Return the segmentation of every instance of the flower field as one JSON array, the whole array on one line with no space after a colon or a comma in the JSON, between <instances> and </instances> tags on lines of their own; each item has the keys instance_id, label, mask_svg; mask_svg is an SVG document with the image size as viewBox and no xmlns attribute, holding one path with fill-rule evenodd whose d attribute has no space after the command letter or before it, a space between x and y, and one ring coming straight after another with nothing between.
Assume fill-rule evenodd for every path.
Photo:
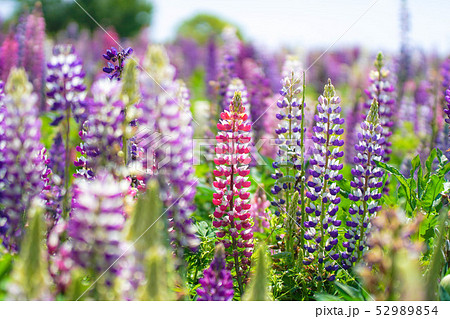
<instances>
[{"instance_id":1,"label":"flower field","mask_svg":"<svg viewBox=\"0 0 450 319\"><path fill-rule=\"evenodd\" d=\"M153 43L144 28L134 36L121 36L113 29L100 27L91 32L71 25L55 34L48 31L40 4L24 12L6 28L0 28L0 300L74 300L293 301L450 300L450 58L413 50L405 44L399 53L369 51L355 46L322 51L305 48L300 52L283 48L268 51L245 39L231 24L201 38L186 32L167 43Z\"/></svg>"}]
</instances>

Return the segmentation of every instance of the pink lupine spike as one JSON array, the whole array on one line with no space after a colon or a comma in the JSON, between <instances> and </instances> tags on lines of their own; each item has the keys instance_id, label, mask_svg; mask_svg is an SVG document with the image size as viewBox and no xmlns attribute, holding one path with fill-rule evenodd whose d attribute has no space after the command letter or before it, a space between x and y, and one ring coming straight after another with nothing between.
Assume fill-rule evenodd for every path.
<instances>
[{"instance_id":1,"label":"pink lupine spike","mask_svg":"<svg viewBox=\"0 0 450 319\"><path fill-rule=\"evenodd\" d=\"M247 165L252 161L249 156L250 150L248 144L251 140L248 135L252 125L245 121L248 117L242 102L241 92L236 91L230 104L229 111L225 110L220 116L221 119L217 126L219 132L216 138L218 144L215 149L217 158L213 161L218 166L214 173L216 180L213 184L217 191L213 196L213 202L221 211L215 210L213 225L218 229L217 236L226 248L228 268L235 269L235 275L242 295L243 286L248 272L253 245L252 241L253 235L250 210L251 206L249 202L250 193L246 190L252 183L246 179L250 172ZM228 155L223 155L225 149Z\"/></svg>"}]
</instances>

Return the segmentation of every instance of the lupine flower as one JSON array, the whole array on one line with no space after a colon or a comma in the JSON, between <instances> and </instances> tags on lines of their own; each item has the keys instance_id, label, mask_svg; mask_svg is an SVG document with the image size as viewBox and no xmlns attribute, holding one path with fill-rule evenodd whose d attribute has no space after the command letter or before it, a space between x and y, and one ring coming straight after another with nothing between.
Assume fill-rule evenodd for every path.
<instances>
[{"instance_id":1,"label":"lupine flower","mask_svg":"<svg viewBox=\"0 0 450 319\"><path fill-rule=\"evenodd\" d=\"M276 171L271 177L276 180L274 186L270 192L278 197L271 203L276 208L275 215L280 217L282 212L285 219L286 239L286 247L287 251L293 251L293 244L294 230L297 217L300 213L298 210L298 200L293 200L293 194L300 190L296 182L300 176L299 172L303 165L301 156L302 134L301 130L302 120L302 103L300 95L302 91L300 73L301 67L298 60L290 57L286 61L283 71L284 77L282 81L283 87L280 91L281 98L276 102L279 110L275 117L279 120L278 128L274 130L278 136L275 141L278 148L276 161L272 164Z\"/></svg>"},{"instance_id":2,"label":"lupine flower","mask_svg":"<svg viewBox=\"0 0 450 319\"><path fill-rule=\"evenodd\" d=\"M336 182L342 180L343 175L338 172L344 167L340 160L344 154L341 148L345 142L340 138L345 130L341 127L344 122L340 117L341 108L340 103L340 97L336 95L335 90L329 79L327 84L324 88L324 93L320 96L315 118L316 124L313 130L315 134L312 138L315 146L314 154L310 161L312 168L308 171L312 177L308 182L309 190L306 195L310 200L310 206L305 209L309 219L304 221L304 226L307 230L304 237L307 241L305 247L309 254L303 263L309 266L315 259L318 263L319 269L319 276L323 278L323 268L329 272L336 271L339 267L335 262L340 256L337 246L338 242L338 228L341 224L336 215L339 209L340 197L338 197L340 189ZM335 276L331 273L326 277L330 281L334 280Z\"/></svg>"},{"instance_id":3,"label":"lupine flower","mask_svg":"<svg viewBox=\"0 0 450 319\"><path fill-rule=\"evenodd\" d=\"M269 106L267 103L268 98L271 94L270 83L260 67L251 59L247 59L243 65L245 71L246 77L244 80L247 86L249 95L249 101L252 107L250 109L251 118L254 123L252 128L258 138L264 133L263 116Z\"/></svg>"},{"instance_id":4,"label":"lupine flower","mask_svg":"<svg viewBox=\"0 0 450 319\"><path fill-rule=\"evenodd\" d=\"M48 232L47 243L49 259L49 272L56 286L56 290L59 292L65 292L71 282L71 273L74 263L72 259L72 242L68 240L64 241L62 239L67 237L67 222L61 218L56 223L53 228Z\"/></svg>"},{"instance_id":5,"label":"lupine flower","mask_svg":"<svg viewBox=\"0 0 450 319\"><path fill-rule=\"evenodd\" d=\"M68 235L70 236L72 245L72 258L77 265L89 271L94 276L100 274L111 266L109 270L113 274L119 273L118 264L111 265L118 259L121 254L120 244L122 241L122 230L124 226L125 219L124 202L124 195L128 186L125 180L118 182L114 179L113 175L105 171L101 171L97 173L95 180L91 181L83 179L76 179L74 186L72 204L72 209L68 225ZM107 279L107 283L111 284L111 277Z\"/></svg>"},{"instance_id":6,"label":"lupine flower","mask_svg":"<svg viewBox=\"0 0 450 319\"><path fill-rule=\"evenodd\" d=\"M11 69L18 66L18 54L19 46L17 41L15 38L13 33L10 33L3 42L0 48L0 80L6 81L8 78Z\"/></svg>"},{"instance_id":7,"label":"lupine flower","mask_svg":"<svg viewBox=\"0 0 450 319\"><path fill-rule=\"evenodd\" d=\"M368 115L365 120L361 125L362 132L358 134L358 142L355 146L357 153L354 159L355 168L351 170L353 177L351 183L352 191L348 198L354 202L349 209L351 219L346 222L348 229L344 237L348 240L342 244L348 251L341 254L343 261L343 267L347 269L355 262L359 259L366 246L366 235L370 222L371 216L381 209L378 202L382 195L380 188L383 184L382 177L384 173L382 169L376 166L375 161L382 161L384 152L382 130L378 113L378 104L376 99L374 99Z\"/></svg>"},{"instance_id":8,"label":"lupine flower","mask_svg":"<svg viewBox=\"0 0 450 319\"><path fill-rule=\"evenodd\" d=\"M108 66L103 68L103 71L108 74L110 74L109 77L111 80L115 78L120 81L125 61L133 52L133 48L128 48L118 52L116 48L112 47L108 49L104 55L103 53L103 58L108 61Z\"/></svg>"},{"instance_id":9,"label":"lupine flower","mask_svg":"<svg viewBox=\"0 0 450 319\"><path fill-rule=\"evenodd\" d=\"M197 180L194 175L192 147L193 137L192 117L190 112L189 92L183 82L177 82L177 86L172 87L176 94L176 100L171 96L166 93L159 95L158 100L161 106L159 116L157 120L157 128L163 136L164 144L170 152L168 154L163 150L156 149L156 157L158 162L168 158L168 162L158 170L160 181L165 198L163 200L168 210L169 223L171 227L170 234L172 243L178 251L178 255L182 257L183 248L188 248L195 249L199 243L190 216L195 209L193 202L196 190Z\"/></svg>"},{"instance_id":10,"label":"lupine flower","mask_svg":"<svg viewBox=\"0 0 450 319\"><path fill-rule=\"evenodd\" d=\"M206 50L207 50L206 56L205 69L205 77L207 89L207 94L208 98L212 100L215 96L216 93L212 82L216 80L218 71L217 62L217 48L215 38L211 37L208 41Z\"/></svg>"},{"instance_id":11,"label":"lupine flower","mask_svg":"<svg viewBox=\"0 0 450 319\"><path fill-rule=\"evenodd\" d=\"M449 87L446 91L445 102L446 100L446 108L445 106L444 111L447 116L447 118L445 120L446 123L450 125L450 85Z\"/></svg>"},{"instance_id":12,"label":"lupine flower","mask_svg":"<svg viewBox=\"0 0 450 319\"><path fill-rule=\"evenodd\" d=\"M26 216L26 212L31 202L42 190L44 186L41 176L46 168L40 155L42 148L40 141L40 131L41 123L38 117L37 98L36 94L32 93L32 88L23 69L12 69L6 87L7 94L3 99L4 107L0 108L0 201L2 205L0 212L0 235L4 246L11 251L18 250L23 228L23 221Z\"/></svg>"},{"instance_id":13,"label":"lupine flower","mask_svg":"<svg viewBox=\"0 0 450 319\"><path fill-rule=\"evenodd\" d=\"M36 2L36 6L31 14L27 16L26 21L25 31L24 35L25 39L23 51L23 59L21 65L26 71L37 95L38 99L38 104L40 108L44 108L43 101L43 95L45 68L45 52L44 48L45 40L45 21L42 12L42 8L40 2Z\"/></svg>"},{"instance_id":14,"label":"lupine flower","mask_svg":"<svg viewBox=\"0 0 450 319\"><path fill-rule=\"evenodd\" d=\"M388 162L392 151L391 147L392 143L388 141L392 133L391 127L394 125L392 118L395 101L393 97L394 86L390 78L390 71L384 67L383 55L379 53L374 64L376 69L376 70L370 72L369 80L370 84L368 88L365 92L368 98L367 102L365 106L368 111L371 107L371 104L374 98L378 101L379 109L379 118L380 124L383 129L382 134L383 138L382 146L384 150L383 161Z\"/></svg>"},{"instance_id":15,"label":"lupine flower","mask_svg":"<svg viewBox=\"0 0 450 319\"><path fill-rule=\"evenodd\" d=\"M120 171L123 166L123 158L118 155L122 148L123 124L123 110L124 104L120 99L120 95L122 86L120 82L116 81L109 81L106 77L96 81L93 85L91 90L94 97L86 102L89 107L89 115L83 124L82 129L79 133L82 143L77 147L77 151L82 155L74 161L75 166L78 167L76 176L80 176L90 179L94 177L96 170L100 167L104 167L115 174L122 175Z\"/></svg>"},{"instance_id":16,"label":"lupine flower","mask_svg":"<svg viewBox=\"0 0 450 319\"><path fill-rule=\"evenodd\" d=\"M218 81L219 83L219 103L222 109L228 107L229 102L226 97L227 88L230 83L232 79L237 77L236 68L235 64L239 53L240 41L237 36L235 28L231 27L225 27L222 33L222 37L225 44L223 48L222 58L223 58L220 68L220 73Z\"/></svg>"},{"instance_id":17,"label":"lupine flower","mask_svg":"<svg viewBox=\"0 0 450 319\"><path fill-rule=\"evenodd\" d=\"M252 198L250 203L251 205L250 211L254 224L252 229L254 233L258 232L260 233L264 233L264 231L270 227L268 209L270 206L270 201L268 201L266 196L265 191L258 187L258 190L254 197Z\"/></svg>"},{"instance_id":18,"label":"lupine flower","mask_svg":"<svg viewBox=\"0 0 450 319\"><path fill-rule=\"evenodd\" d=\"M212 173L217 177L213 184L216 190L213 196L213 204L217 206L214 212L213 226L218 229L216 235L226 248L227 254L227 268L235 270L240 292L243 293L243 281L249 268L253 247L252 239L253 235L249 209L251 208L249 201L250 193L246 190L252 183L247 179L250 171L248 166L251 162L249 144L251 140L247 133L251 130L251 125L246 122L247 118L242 102L241 93L236 92L230 104L229 110L223 111L220 116L220 120L217 125L218 131L216 139L218 143L216 147L216 157L214 161L216 168Z\"/></svg>"},{"instance_id":19,"label":"lupine flower","mask_svg":"<svg viewBox=\"0 0 450 319\"><path fill-rule=\"evenodd\" d=\"M53 140L53 142L49 151L49 161L48 166L52 171L53 174L57 175L61 178L65 177L64 176L65 166L66 153L65 155L65 147L62 136L59 132Z\"/></svg>"},{"instance_id":20,"label":"lupine flower","mask_svg":"<svg viewBox=\"0 0 450 319\"><path fill-rule=\"evenodd\" d=\"M444 96L446 95L446 91L450 85L450 58L448 58L442 63L441 68L441 75L443 80L442 81L443 94Z\"/></svg>"},{"instance_id":21,"label":"lupine flower","mask_svg":"<svg viewBox=\"0 0 450 319\"><path fill-rule=\"evenodd\" d=\"M82 68L82 62L75 53L73 46L67 45L59 45L54 47L52 56L47 64L48 71L47 74L47 100L50 106L50 110L56 112L56 117L51 124L55 126L65 118L70 117L72 113L77 120L84 115L81 104L85 97L85 91L84 78L85 74Z\"/></svg>"},{"instance_id":22,"label":"lupine flower","mask_svg":"<svg viewBox=\"0 0 450 319\"><path fill-rule=\"evenodd\" d=\"M230 271L226 268L225 251L223 245L220 244L216 246L216 251L213 259L208 269L204 270L203 274L203 278L199 279L199 283L202 287L197 289L197 293L199 296L198 301L228 301L232 300L234 293L232 277Z\"/></svg>"}]
</instances>

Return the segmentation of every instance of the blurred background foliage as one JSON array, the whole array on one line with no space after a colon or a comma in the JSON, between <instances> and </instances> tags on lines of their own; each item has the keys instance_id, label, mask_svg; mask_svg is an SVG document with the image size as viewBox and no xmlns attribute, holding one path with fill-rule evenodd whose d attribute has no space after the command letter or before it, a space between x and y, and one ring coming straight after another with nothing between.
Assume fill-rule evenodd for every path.
<instances>
[{"instance_id":1,"label":"blurred background foliage","mask_svg":"<svg viewBox=\"0 0 450 319\"><path fill-rule=\"evenodd\" d=\"M98 26L93 19L95 19L102 27L107 28L113 27L118 33L120 37L131 37L137 34L143 28L150 25L153 11L153 5L147 0L79 0L75 1L59 0L17 0L18 4L16 13L12 20L14 20L22 13L31 10L37 2L41 3L44 16L46 23L46 31L52 35L66 28L69 23L75 22L83 29L95 30ZM92 20L80 7L81 6L92 16Z\"/></svg>"}]
</instances>

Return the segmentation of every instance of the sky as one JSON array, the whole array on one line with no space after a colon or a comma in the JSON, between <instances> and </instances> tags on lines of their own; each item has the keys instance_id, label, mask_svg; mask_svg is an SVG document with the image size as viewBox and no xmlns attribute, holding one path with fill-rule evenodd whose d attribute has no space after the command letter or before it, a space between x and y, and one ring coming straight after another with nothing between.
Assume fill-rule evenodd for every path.
<instances>
[{"instance_id":1,"label":"sky","mask_svg":"<svg viewBox=\"0 0 450 319\"><path fill-rule=\"evenodd\" d=\"M353 45L357 44L371 50L397 51L400 45L399 20L400 0L152 0L155 8L151 35L155 41L162 42L172 39L180 23L198 13L208 13L217 15L238 25L246 38L254 41L259 45L274 48L284 45L294 48L327 48L332 45L336 47ZM429 51L437 51L442 54L450 54L450 0L409 0L411 28L410 37L412 46L424 48ZM0 0L0 16L6 16L12 12L12 0Z\"/></svg>"}]
</instances>

